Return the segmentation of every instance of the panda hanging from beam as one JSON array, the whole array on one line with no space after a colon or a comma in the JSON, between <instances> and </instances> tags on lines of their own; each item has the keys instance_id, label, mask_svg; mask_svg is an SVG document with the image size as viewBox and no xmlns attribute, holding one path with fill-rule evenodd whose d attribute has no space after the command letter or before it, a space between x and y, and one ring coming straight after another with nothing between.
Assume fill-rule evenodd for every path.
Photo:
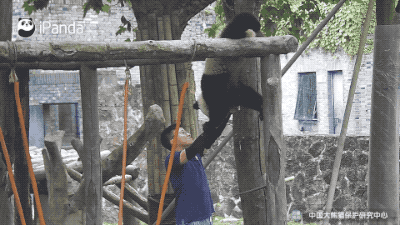
<instances>
[{"instance_id":1,"label":"panda hanging from beam","mask_svg":"<svg viewBox=\"0 0 400 225\"><path fill-rule=\"evenodd\" d=\"M201 109L203 113L209 117L209 121L203 125L203 130L206 134L210 129L222 126L226 127L226 122L223 122L225 118L231 115L231 110L241 106L256 110L260 113L260 119L263 120L262 105L262 96L252 88L244 84L240 80L240 75L233 75L235 70L239 69L241 65L238 60L231 57L223 58L206 58L205 70L201 80L201 86L202 94L193 106L196 109ZM254 36L254 33L248 30L250 29L257 33L260 32L260 24L256 17L249 13L242 13L235 16L231 22L223 29L220 38L240 39ZM210 149L211 145L205 147Z\"/></svg>"}]
</instances>

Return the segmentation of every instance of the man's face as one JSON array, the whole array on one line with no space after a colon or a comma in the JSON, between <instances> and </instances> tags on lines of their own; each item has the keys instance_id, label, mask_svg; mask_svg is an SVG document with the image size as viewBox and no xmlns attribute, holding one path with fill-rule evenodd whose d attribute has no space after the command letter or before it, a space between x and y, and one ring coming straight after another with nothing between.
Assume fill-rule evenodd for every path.
<instances>
[{"instance_id":1,"label":"man's face","mask_svg":"<svg viewBox=\"0 0 400 225\"><path fill-rule=\"evenodd\" d=\"M177 150L180 149L182 150L190 146L193 142L193 140L190 134L182 128L179 128L177 142ZM171 145L173 144L173 140L171 140Z\"/></svg>"}]
</instances>

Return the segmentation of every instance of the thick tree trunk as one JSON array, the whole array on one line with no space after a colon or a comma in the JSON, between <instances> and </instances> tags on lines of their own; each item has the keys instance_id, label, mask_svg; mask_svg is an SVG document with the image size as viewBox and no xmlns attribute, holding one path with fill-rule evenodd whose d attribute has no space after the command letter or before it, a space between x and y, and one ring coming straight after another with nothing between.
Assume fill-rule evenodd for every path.
<instances>
[{"instance_id":1,"label":"thick tree trunk","mask_svg":"<svg viewBox=\"0 0 400 225\"><path fill-rule=\"evenodd\" d=\"M240 193L265 185L261 168L260 150L259 141L259 115L256 111L242 107L241 110L234 114L233 121L234 143L234 148L236 165L238 177L239 191ZM266 206L265 197L263 189L262 189L240 195L243 208L243 216L245 224L266 224ZM257 80L256 59L241 59L236 63L240 63L242 69L236 72L246 79L246 84L257 90Z\"/></svg>"},{"instance_id":2,"label":"thick tree trunk","mask_svg":"<svg viewBox=\"0 0 400 225\"><path fill-rule=\"evenodd\" d=\"M376 2L376 10L377 24L375 32L374 62L373 75L371 103L371 113L370 140L368 190L368 211L377 212L386 213L387 219L380 218L376 220L372 220L369 224L399 224L399 141L398 98L399 51L400 27L395 20L397 15L394 10L394 1L390 0L382 0Z\"/></svg>"},{"instance_id":3,"label":"thick tree trunk","mask_svg":"<svg viewBox=\"0 0 400 225\"><path fill-rule=\"evenodd\" d=\"M258 112L242 107L240 111L234 114L233 119L234 145L235 158L238 177L239 191L241 193L265 185L265 182L263 178L260 154L260 147L259 116ZM243 218L245 224L267 224L266 212L267 208L265 194L263 189L249 192L240 195L243 208ZM259 72L257 66L257 59L242 58L237 60L236 64L242 65L240 70L235 71L234 76L240 77L244 84L250 86L255 90L259 90ZM236 15L242 12L249 12L257 15L261 6L261 2L253 0L249 1L235 0L231 6L227 0L223 5L228 22Z\"/></svg>"}]
</instances>

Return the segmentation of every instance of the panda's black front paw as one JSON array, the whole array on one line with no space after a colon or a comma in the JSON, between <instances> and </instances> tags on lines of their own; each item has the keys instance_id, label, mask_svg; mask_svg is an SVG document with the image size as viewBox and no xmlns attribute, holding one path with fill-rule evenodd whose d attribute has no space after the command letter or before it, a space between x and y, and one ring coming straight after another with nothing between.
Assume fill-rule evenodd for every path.
<instances>
[{"instance_id":1,"label":"panda's black front paw","mask_svg":"<svg viewBox=\"0 0 400 225\"><path fill-rule=\"evenodd\" d=\"M198 102L197 101L193 104L193 108L197 110L200 109Z\"/></svg>"},{"instance_id":2,"label":"panda's black front paw","mask_svg":"<svg viewBox=\"0 0 400 225\"><path fill-rule=\"evenodd\" d=\"M203 125L203 132L208 132L211 128L209 122L205 122Z\"/></svg>"}]
</instances>

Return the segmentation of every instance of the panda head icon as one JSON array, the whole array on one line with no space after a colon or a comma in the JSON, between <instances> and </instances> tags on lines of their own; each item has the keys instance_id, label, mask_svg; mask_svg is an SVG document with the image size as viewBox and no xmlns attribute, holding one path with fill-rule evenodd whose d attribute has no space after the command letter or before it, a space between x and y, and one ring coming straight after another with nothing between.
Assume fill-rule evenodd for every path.
<instances>
[{"instance_id":1,"label":"panda head icon","mask_svg":"<svg viewBox=\"0 0 400 225\"><path fill-rule=\"evenodd\" d=\"M35 26L32 20L32 18L19 18L18 25L18 35L22 37L29 37L33 34L35 30Z\"/></svg>"}]
</instances>

